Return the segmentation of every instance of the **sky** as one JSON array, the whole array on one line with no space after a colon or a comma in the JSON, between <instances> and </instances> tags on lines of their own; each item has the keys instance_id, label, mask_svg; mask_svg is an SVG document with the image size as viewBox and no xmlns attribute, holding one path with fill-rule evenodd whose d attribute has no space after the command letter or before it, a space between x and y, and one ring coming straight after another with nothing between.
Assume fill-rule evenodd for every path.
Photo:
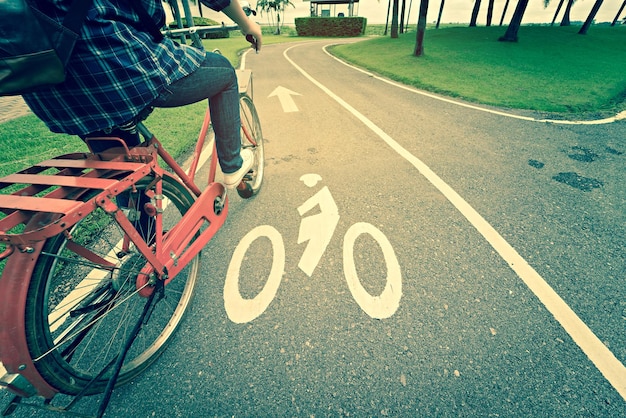
<instances>
[{"instance_id":1,"label":"sky","mask_svg":"<svg viewBox=\"0 0 626 418\"><path fill-rule=\"evenodd\" d=\"M468 23L471 16L474 0L446 0L442 17L442 23ZM558 0L551 0L550 5L544 9L544 0L530 0L522 23L550 23L558 5ZM361 0L358 4L357 15L368 18L368 23L377 24L384 24L387 14L388 0ZM596 22L606 21L611 22L615 16L623 0L605 0L596 17ZM295 7L287 9L284 19L286 24L293 24L294 17L304 17L309 15L310 3L300 0L291 0ZM571 21L584 21L594 4L596 0L576 0L570 15ZM436 22L441 0L429 0L428 22ZM411 12L409 19L409 25L416 25L419 8L420 0L408 0L407 5L412 1ZM492 24L499 24L505 0L495 0L494 12ZM488 0L482 0L478 21L478 25L484 25L486 21L487 8ZM504 24L509 23L517 1L510 0ZM255 19L261 23L267 23L267 16L263 14ZM347 16L347 6L337 6L336 12L343 12ZM564 9L564 5L557 19L559 23ZM255 7L257 0L247 0ZM626 9L622 13L623 18L626 14Z\"/></svg>"}]
</instances>

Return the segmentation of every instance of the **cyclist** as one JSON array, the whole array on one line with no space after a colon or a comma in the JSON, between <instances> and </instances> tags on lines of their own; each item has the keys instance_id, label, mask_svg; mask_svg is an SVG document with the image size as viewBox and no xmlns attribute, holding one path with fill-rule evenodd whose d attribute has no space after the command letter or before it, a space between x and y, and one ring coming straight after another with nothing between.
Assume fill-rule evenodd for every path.
<instances>
[{"instance_id":1,"label":"cyclist","mask_svg":"<svg viewBox=\"0 0 626 418\"><path fill-rule=\"evenodd\" d=\"M69 63L66 80L62 83L23 96L29 107L54 132L78 135L84 139L90 136L120 136L132 147L140 142L135 127L138 115L154 107L177 107L208 99L216 139L217 151L226 187L234 188L253 164L253 154L248 150L241 151L239 105L237 79L232 65L222 56L177 43L161 36L158 30L166 22L162 0L93 0ZM203 4L225 14L238 24L242 32L255 38L257 51L261 45L261 28L247 17L237 0L200 0ZM37 7L48 16L61 22L73 0L34 0ZM105 145L95 143L94 152L102 151Z\"/></svg>"}]
</instances>

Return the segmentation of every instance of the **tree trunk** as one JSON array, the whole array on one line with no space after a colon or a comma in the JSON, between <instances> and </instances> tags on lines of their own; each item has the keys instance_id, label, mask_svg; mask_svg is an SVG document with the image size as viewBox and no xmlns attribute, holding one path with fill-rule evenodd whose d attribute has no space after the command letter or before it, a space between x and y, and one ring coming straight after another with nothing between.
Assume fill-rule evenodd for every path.
<instances>
[{"instance_id":1,"label":"tree trunk","mask_svg":"<svg viewBox=\"0 0 626 418\"><path fill-rule=\"evenodd\" d=\"M402 0L400 16L399 21L399 26L400 24L399 31L400 33L404 33L405 31L404 24L404 20L406 9L406 0Z\"/></svg>"},{"instance_id":2,"label":"tree trunk","mask_svg":"<svg viewBox=\"0 0 626 418\"><path fill-rule=\"evenodd\" d=\"M388 7L386 21L384 33L385 37L386 36L388 32L389 22L389 17L391 8L392 0L388 0Z\"/></svg>"},{"instance_id":3,"label":"tree trunk","mask_svg":"<svg viewBox=\"0 0 626 418\"><path fill-rule=\"evenodd\" d=\"M420 5L418 21L417 29L416 42L414 53L415 56L422 56L424 53L424 48L423 44L426 25L427 12L428 8L429 0L421 0Z\"/></svg>"},{"instance_id":4,"label":"tree trunk","mask_svg":"<svg viewBox=\"0 0 626 418\"><path fill-rule=\"evenodd\" d=\"M498 41L509 42L517 42L518 40L517 34L519 30L523 16L527 7L529 0L519 0L514 13L511 21L504 36L500 37Z\"/></svg>"},{"instance_id":5,"label":"tree trunk","mask_svg":"<svg viewBox=\"0 0 626 418\"><path fill-rule=\"evenodd\" d=\"M562 6L564 2L564 0L560 0L553 18L551 24L551 26L553 26L555 22L557 17L558 17L558 13L559 13Z\"/></svg>"},{"instance_id":6,"label":"tree trunk","mask_svg":"<svg viewBox=\"0 0 626 418\"><path fill-rule=\"evenodd\" d=\"M570 26L570 14L571 10L574 0L568 0L568 1L562 20L560 26Z\"/></svg>"},{"instance_id":7,"label":"tree trunk","mask_svg":"<svg viewBox=\"0 0 626 418\"><path fill-rule=\"evenodd\" d=\"M500 26L504 25L503 24L504 19L508 8L509 2L509 0L506 0L503 10L503 11L499 25Z\"/></svg>"},{"instance_id":8,"label":"tree trunk","mask_svg":"<svg viewBox=\"0 0 626 418\"><path fill-rule=\"evenodd\" d=\"M603 0L596 0L596 1L591 11L583 25L579 31L578 34L582 34L582 35L586 34L590 26L603 2Z\"/></svg>"},{"instance_id":9,"label":"tree trunk","mask_svg":"<svg viewBox=\"0 0 626 418\"><path fill-rule=\"evenodd\" d=\"M469 26L471 27L475 27L477 22L477 19L479 11L481 4L481 0L475 0L474 6L472 11L471 18Z\"/></svg>"},{"instance_id":10,"label":"tree trunk","mask_svg":"<svg viewBox=\"0 0 626 418\"><path fill-rule=\"evenodd\" d=\"M624 9L626 5L626 0L624 0L615 17L613 21L612 22L611 26L615 26L616 23L619 18L620 15Z\"/></svg>"},{"instance_id":11,"label":"tree trunk","mask_svg":"<svg viewBox=\"0 0 626 418\"><path fill-rule=\"evenodd\" d=\"M408 31L410 18L411 8L412 10L412 4L413 0L410 0L409 3L408 9L406 14L405 31Z\"/></svg>"},{"instance_id":12,"label":"tree trunk","mask_svg":"<svg viewBox=\"0 0 626 418\"><path fill-rule=\"evenodd\" d=\"M488 5L487 15L487 19L486 26L491 26L492 19L493 15L493 11L494 5L495 0L489 0Z\"/></svg>"},{"instance_id":13,"label":"tree trunk","mask_svg":"<svg viewBox=\"0 0 626 418\"><path fill-rule=\"evenodd\" d=\"M436 28L439 28L440 23L442 15L443 10L444 8L445 0L441 0L440 8L439 10L438 17L436 25ZM626 0L624 0L625 1L626 3ZM619 13L618 14L619 16Z\"/></svg>"},{"instance_id":14,"label":"tree trunk","mask_svg":"<svg viewBox=\"0 0 626 418\"><path fill-rule=\"evenodd\" d=\"M391 38L398 38L398 18L399 4L399 0L393 0L392 15L391 34Z\"/></svg>"}]
</instances>

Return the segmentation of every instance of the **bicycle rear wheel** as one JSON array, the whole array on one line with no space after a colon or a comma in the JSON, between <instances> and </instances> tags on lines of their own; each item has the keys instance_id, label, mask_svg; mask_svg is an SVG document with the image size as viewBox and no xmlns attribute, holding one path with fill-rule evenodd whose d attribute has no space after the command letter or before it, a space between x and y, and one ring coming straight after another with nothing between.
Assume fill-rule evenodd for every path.
<instances>
[{"instance_id":1,"label":"bicycle rear wheel","mask_svg":"<svg viewBox=\"0 0 626 418\"><path fill-rule=\"evenodd\" d=\"M249 96L243 95L240 99L240 114L242 127L241 138L242 149L251 149L255 156L255 161L250 171L244 178L248 188L242 190L236 189L242 198L248 198L255 194L259 191L263 180L264 170L264 158L263 137L259 120L255 107Z\"/></svg>"},{"instance_id":2,"label":"bicycle rear wheel","mask_svg":"<svg viewBox=\"0 0 626 418\"><path fill-rule=\"evenodd\" d=\"M103 392L109 379L111 366L117 357L146 304L147 299L138 295L136 287L136 278L146 263L146 258L131 245L123 247L124 233L110 214L98 208L66 233L52 238L47 241L36 263L29 288L25 316L27 341L30 353L40 374L51 385L63 393L75 395L85 388L85 395ZM166 347L190 303L198 272L200 256L196 256L186 268L164 288L165 297L156 303L129 350L117 381L118 386L127 382L145 369ZM136 184L136 190L119 195L116 200L119 207L128 209L128 218L148 243L154 238L155 219L142 210L148 200L144 193L149 188L154 188L154 177L148 176ZM172 228L193 203L193 197L179 182L166 175L162 179L164 200L162 217L164 232ZM93 192L85 196L85 200L93 198L97 193Z\"/></svg>"}]
</instances>

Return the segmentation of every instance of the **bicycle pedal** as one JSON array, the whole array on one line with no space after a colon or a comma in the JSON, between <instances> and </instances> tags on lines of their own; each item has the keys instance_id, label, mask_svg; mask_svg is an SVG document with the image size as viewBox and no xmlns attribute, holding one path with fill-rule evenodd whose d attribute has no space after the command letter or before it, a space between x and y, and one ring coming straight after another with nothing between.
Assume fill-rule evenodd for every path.
<instances>
[{"instance_id":1,"label":"bicycle pedal","mask_svg":"<svg viewBox=\"0 0 626 418\"><path fill-rule=\"evenodd\" d=\"M253 196L254 193L250 184L245 182L240 183L243 184L242 188L237 187L237 192L240 197L244 199L247 199Z\"/></svg>"}]
</instances>

